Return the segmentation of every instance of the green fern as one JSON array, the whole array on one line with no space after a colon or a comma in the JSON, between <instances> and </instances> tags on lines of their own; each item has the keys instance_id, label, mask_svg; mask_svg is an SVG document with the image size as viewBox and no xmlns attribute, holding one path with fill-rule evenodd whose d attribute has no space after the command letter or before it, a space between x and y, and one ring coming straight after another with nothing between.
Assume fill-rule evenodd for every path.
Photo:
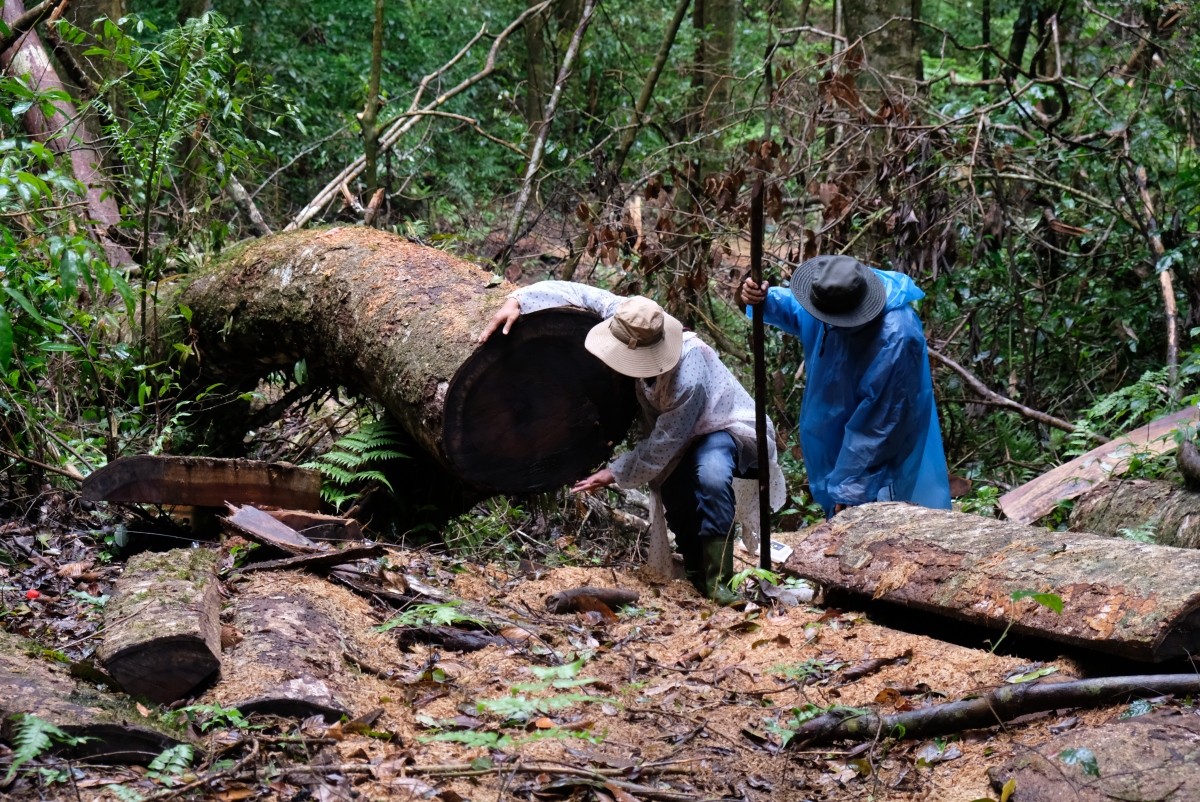
<instances>
[{"instance_id":1,"label":"green fern","mask_svg":"<svg viewBox=\"0 0 1200 802\"><path fill-rule=\"evenodd\" d=\"M389 419L385 418L368 425L338 440L328 452L301 466L319 470L325 480L321 491L323 499L340 510L345 502L356 497L366 483L373 480L392 490L390 483L380 468L388 461L409 458L398 449L400 432L396 424Z\"/></svg>"},{"instance_id":2,"label":"green fern","mask_svg":"<svg viewBox=\"0 0 1200 802\"><path fill-rule=\"evenodd\" d=\"M190 769L194 756L193 748L187 744L180 744L162 751L149 765L145 776L151 779L162 781L167 787L171 787L178 778Z\"/></svg>"},{"instance_id":3,"label":"green fern","mask_svg":"<svg viewBox=\"0 0 1200 802\"><path fill-rule=\"evenodd\" d=\"M481 621L468 615L458 612L457 607L461 602L454 601L441 604L432 604L416 605L407 609L398 616L377 627L377 631L385 632L400 626L411 627L438 626L450 626L457 623L472 623L482 625Z\"/></svg>"},{"instance_id":4,"label":"green fern","mask_svg":"<svg viewBox=\"0 0 1200 802\"><path fill-rule=\"evenodd\" d=\"M18 721L13 741L14 751L9 770L1 785L7 785L12 781L21 766L37 758L56 744L74 746L91 739L72 736L49 722L31 714L22 714L15 717Z\"/></svg>"}]
</instances>

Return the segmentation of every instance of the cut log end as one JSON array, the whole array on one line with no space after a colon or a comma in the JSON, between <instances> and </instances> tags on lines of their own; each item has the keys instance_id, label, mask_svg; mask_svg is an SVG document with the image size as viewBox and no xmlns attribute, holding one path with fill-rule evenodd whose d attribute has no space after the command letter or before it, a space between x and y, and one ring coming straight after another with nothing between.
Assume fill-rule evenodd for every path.
<instances>
[{"instance_id":1,"label":"cut log end","mask_svg":"<svg viewBox=\"0 0 1200 802\"><path fill-rule=\"evenodd\" d=\"M220 668L220 661L206 641L198 636L183 636L176 638L166 638L142 643L110 656L105 660L105 666L122 688L130 689L154 702L168 703L183 698L187 693Z\"/></svg>"},{"instance_id":2,"label":"cut log end","mask_svg":"<svg viewBox=\"0 0 1200 802\"><path fill-rule=\"evenodd\" d=\"M494 336L468 359L447 388L443 444L458 473L471 483L500 492L534 492L556 488L577 479L606 460L614 443L623 439L637 410L632 380L613 371L583 347L586 335L599 319L590 313L558 308L521 317L508 335Z\"/></svg>"}]
</instances>

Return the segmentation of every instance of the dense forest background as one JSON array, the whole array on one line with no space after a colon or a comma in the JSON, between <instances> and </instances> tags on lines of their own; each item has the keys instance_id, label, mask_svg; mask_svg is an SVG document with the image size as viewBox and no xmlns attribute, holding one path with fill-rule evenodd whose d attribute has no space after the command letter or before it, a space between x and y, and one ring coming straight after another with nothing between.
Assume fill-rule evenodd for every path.
<instances>
[{"instance_id":1,"label":"dense forest background","mask_svg":"<svg viewBox=\"0 0 1200 802\"><path fill-rule=\"evenodd\" d=\"M1191 43L1198 17L1193 4L1026 0L861 0L445 2L79 0L25 7L7 0L0 95L0 450L10 499L35 499L45 481L64 481L130 452L213 453L305 462L377 415L369 403L308 382L302 362L279 372L252 394L205 382L188 337L190 310L170 303L172 284L242 239L298 225L371 225L456 252L517 283L563 277L654 297L713 343L749 386L748 325L731 298L748 265L748 190L756 175L766 179L768 273L776 283L807 255L840 252L911 276L928 295L922 304L950 470L973 481L967 508L988 513L999 493L1122 431L1192 401L1200 368L1196 142L1200 59ZM784 443L793 501L782 513L786 527L812 519L794 427L803 390L804 356L795 340L777 333L768 340L773 414ZM214 438L210 411L245 406L246 436ZM1167 461L1145 460L1134 471L1154 476L1173 470ZM377 481L366 469L343 480Z\"/></svg>"}]
</instances>

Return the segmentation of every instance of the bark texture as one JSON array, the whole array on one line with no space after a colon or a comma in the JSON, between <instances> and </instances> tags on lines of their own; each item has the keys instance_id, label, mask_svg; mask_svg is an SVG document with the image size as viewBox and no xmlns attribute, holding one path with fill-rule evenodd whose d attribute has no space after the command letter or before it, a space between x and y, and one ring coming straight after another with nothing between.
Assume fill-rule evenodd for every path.
<instances>
[{"instance_id":1,"label":"bark texture","mask_svg":"<svg viewBox=\"0 0 1200 802\"><path fill-rule=\"evenodd\" d=\"M1070 518L1070 530L1119 537L1122 529L1141 530L1159 544L1192 549L1200 547L1200 493L1182 487L1172 482L1148 480L1110 480L1101 483L1075 501Z\"/></svg>"},{"instance_id":2,"label":"bark texture","mask_svg":"<svg viewBox=\"0 0 1200 802\"><path fill-rule=\"evenodd\" d=\"M83 482L83 497L92 500L214 507L222 507L227 503L253 503L311 510L320 507L320 475L318 471L296 467L288 463L268 463L260 461L168 456L138 455L119 458L89 475Z\"/></svg>"},{"instance_id":3,"label":"bark texture","mask_svg":"<svg viewBox=\"0 0 1200 802\"><path fill-rule=\"evenodd\" d=\"M554 488L581 477L604 460L627 431L636 408L631 381L611 371L583 348L583 339L597 318L581 311L551 310L523 317L508 336L496 336L480 347L476 336L513 287L463 260L390 234L360 227L290 232L244 244L217 260L182 292L180 302L190 307L203 364L234 387L304 358L313 381L344 386L375 398L398 420L419 446L465 483L488 491L519 492Z\"/></svg>"},{"instance_id":4,"label":"bark texture","mask_svg":"<svg viewBox=\"0 0 1200 802\"><path fill-rule=\"evenodd\" d=\"M1200 642L1200 555L1193 551L1079 533L1058 532L943 510L932 510L899 503L876 503L850 509L803 534L784 570L827 586L1003 630L1013 619L1012 630L1143 661L1155 661L1196 652ZM1057 594L1064 604L1061 616L1028 598L1013 603L1011 593L1027 590Z\"/></svg>"},{"instance_id":5,"label":"bark texture","mask_svg":"<svg viewBox=\"0 0 1200 802\"><path fill-rule=\"evenodd\" d=\"M220 667L220 601L216 572L219 554L209 549L178 549L163 553L146 552L130 558L105 607L104 639L96 655L128 694L166 705L181 698Z\"/></svg>"},{"instance_id":6,"label":"bark texture","mask_svg":"<svg viewBox=\"0 0 1200 802\"><path fill-rule=\"evenodd\" d=\"M1075 729L1023 752L1002 765L988 769L988 775L998 793L1009 780L1015 780L1016 789L1009 802L1189 802L1200 798L1200 722L1194 715L1172 715L1175 711L1164 711L1094 727ZM1063 751L1089 749L1094 756L1099 777L1088 775L1081 764L1067 765L1061 757Z\"/></svg>"},{"instance_id":7,"label":"bark texture","mask_svg":"<svg viewBox=\"0 0 1200 802\"><path fill-rule=\"evenodd\" d=\"M101 171L102 157L94 145L92 136L71 102L55 101L56 113L47 118L37 106L30 108L21 118L22 124L29 135L59 153L69 153L74 177L86 187L87 213L108 260L113 266L132 263L133 259L125 248L112 240L108 229L120 223L120 212L116 200L109 192L107 179ZM47 52L35 31L29 31L16 46L0 55L0 68L13 77L27 77L30 86L41 91L66 91L49 59ZM25 12L23 0L7 0L0 9L0 18L10 24Z\"/></svg>"},{"instance_id":8,"label":"bark texture","mask_svg":"<svg viewBox=\"0 0 1200 802\"><path fill-rule=\"evenodd\" d=\"M896 17L921 18L921 0L844 0L843 17L847 41L852 44L860 37L867 36L862 45L865 52L865 67L885 78L882 82L886 88L886 75L896 75L918 80L923 77L920 35L918 24L905 20L892 20Z\"/></svg>"},{"instance_id":9,"label":"bark texture","mask_svg":"<svg viewBox=\"0 0 1200 802\"><path fill-rule=\"evenodd\" d=\"M152 720L139 715L128 698L98 691L92 686L78 683L67 675L65 667L26 654L40 654L42 649L0 630L0 739L11 744L16 715L32 714L55 725L71 735L93 738L70 750L73 757L115 763L148 763L166 749L177 745L180 741L165 732L153 728Z\"/></svg>"}]
</instances>

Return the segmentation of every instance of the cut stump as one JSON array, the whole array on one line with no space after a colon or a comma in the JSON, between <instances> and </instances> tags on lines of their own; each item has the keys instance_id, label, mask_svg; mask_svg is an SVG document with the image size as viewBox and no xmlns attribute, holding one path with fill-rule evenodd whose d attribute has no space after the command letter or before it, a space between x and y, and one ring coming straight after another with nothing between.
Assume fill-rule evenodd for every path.
<instances>
[{"instance_id":1,"label":"cut stump","mask_svg":"<svg viewBox=\"0 0 1200 802\"><path fill-rule=\"evenodd\" d=\"M632 380L615 373L584 349L584 338L598 318L580 310L548 310L521 317L510 332L478 345L477 336L514 287L467 261L384 232L358 226L288 232L242 244L226 251L192 279L178 299L192 310L192 324L205 369L232 387L303 359L313 380L373 396L441 466L467 485L493 492L531 492L556 488L584 476L610 455L614 443L623 439L637 410Z\"/></svg>"},{"instance_id":2,"label":"cut stump","mask_svg":"<svg viewBox=\"0 0 1200 802\"><path fill-rule=\"evenodd\" d=\"M1009 802L1191 802L1200 798L1200 720L1194 715L1169 714L1165 711L1094 727L1076 729L1033 748L988 771L989 778L998 792L1012 779L1016 789ZM1083 749L1090 750L1094 763L1087 759ZM1063 752L1075 762L1068 764L1064 759Z\"/></svg>"},{"instance_id":3,"label":"cut stump","mask_svg":"<svg viewBox=\"0 0 1200 802\"><path fill-rule=\"evenodd\" d=\"M130 558L105 607L104 639L96 654L105 667L131 696L144 696L154 703L167 704L182 698L220 667L220 600L216 575L219 553L205 549L180 549L162 553L145 552Z\"/></svg>"},{"instance_id":4,"label":"cut stump","mask_svg":"<svg viewBox=\"0 0 1200 802\"><path fill-rule=\"evenodd\" d=\"M1013 618L1012 630L1143 661L1156 661L1197 652L1200 639L1200 552L1079 533L1059 532L944 510L933 510L900 503L875 503L849 509L800 535L784 570L827 586L1003 630ZM1028 598L1013 603L1011 593L1028 590L1055 594L1062 598L1063 611L1060 615Z\"/></svg>"},{"instance_id":5,"label":"cut stump","mask_svg":"<svg viewBox=\"0 0 1200 802\"><path fill-rule=\"evenodd\" d=\"M83 496L88 500L223 508L226 503L252 503L305 510L319 510L321 478L318 471L297 467L288 463L270 463L239 459L140 455L120 457L86 477L82 486Z\"/></svg>"},{"instance_id":6,"label":"cut stump","mask_svg":"<svg viewBox=\"0 0 1200 802\"><path fill-rule=\"evenodd\" d=\"M92 686L78 683L66 674L66 668L25 654L37 648L0 629L0 739L11 744L17 715L32 714L75 736L91 738L70 750L71 757L114 763L148 763L166 749L178 745L178 739L150 726L147 719L139 715L129 698L98 691Z\"/></svg>"},{"instance_id":7,"label":"cut stump","mask_svg":"<svg viewBox=\"0 0 1200 802\"><path fill-rule=\"evenodd\" d=\"M1158 544L1186 548L1200 548L1200 493L1171 482L1151 480L1111 480L1101 483L1076 500L1070 518L1070 530L1118 537L1123 529L1133 530L1142 529Z\"/></svg>"}]
</instances>

